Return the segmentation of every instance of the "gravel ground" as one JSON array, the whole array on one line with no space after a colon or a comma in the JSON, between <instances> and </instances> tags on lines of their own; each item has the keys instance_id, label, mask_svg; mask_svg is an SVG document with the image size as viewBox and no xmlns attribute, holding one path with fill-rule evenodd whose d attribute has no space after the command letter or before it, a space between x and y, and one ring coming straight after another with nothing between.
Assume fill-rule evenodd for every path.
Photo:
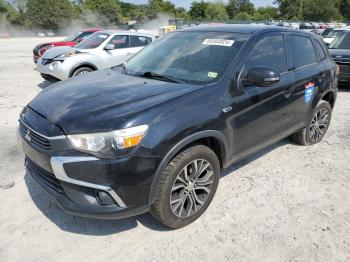
<instances>
[{"instance_id":1,"label":"gravel ground","mask_svg":"<svg viewBox=\"0 0 350 262\"><path fill-rule=\"evenodd\" d=\"M297 146L288 140L284 140L232 166L224 172L216 195L211 205L202 217L193 224L183 229L172 231L165 228L156 222L147 214L125 220L104 221L75 217L65 214L35 186L25 174L22 155L17 145L16 130L18 116L23 106L47 85L34 70L31 54L31 50L35 44L46 40L38 38L17 38L15 39L0 39L0 159L0 257L0 261L72 261L76 259L88 261L187 261L350 261L350 95L350 89L340 89L330 128L323 141L317 145L310 147Z\"/></svg>"}]
</instances>

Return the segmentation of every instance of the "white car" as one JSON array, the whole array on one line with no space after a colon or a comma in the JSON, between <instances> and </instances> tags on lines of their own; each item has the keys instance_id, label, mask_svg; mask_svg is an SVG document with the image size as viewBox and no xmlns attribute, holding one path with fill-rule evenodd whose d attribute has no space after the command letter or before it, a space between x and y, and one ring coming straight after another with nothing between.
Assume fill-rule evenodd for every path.
<instances>
[{"instance_id":1,"label":"white car","mask_svg":"<svg viewBox=\"0 0 350 262\"><path fill-rule=\"evenodd\" d=\"M336 28L323 39L324 42L329 45L330 44L331 44L336 37L341 35L345 32L346 32L350 31L350 27L344 27L342 28Z\"/></svg>"},{"instance_id":2,"label":"white car","mask_svg":"<svg viewBox=\"0 0 350 262\"><path fill-rule=\"evenodd\" d=\"M300 24L298 23L292 22L291 24L290 22L290 27L294 29L299 29L300 28Z\"/></svg>"},{"instance_id":3,"label":"white car","mask_svg":"<svg viewBox=\"0 0 350 262\"><path fill-rule=\"evenodd\" d=\"M76 76L80 76L95 70L112 67L121 64L150 43L155 40L155 36L151 34L135 32L125 31L105 30L107 31L100 31L93 34L74 47L60 47L52 48L45 52L43 56L38 60L37 69L45 80L52 81L64 80Z\"/></svg>"}]
</instances>

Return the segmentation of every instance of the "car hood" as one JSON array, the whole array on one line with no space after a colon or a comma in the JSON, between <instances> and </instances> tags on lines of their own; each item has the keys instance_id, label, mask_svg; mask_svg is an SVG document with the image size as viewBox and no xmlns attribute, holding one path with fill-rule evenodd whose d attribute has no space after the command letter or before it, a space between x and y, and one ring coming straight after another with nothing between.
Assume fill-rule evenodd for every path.
<instances>
[{"instance_id":1,"label":"car hood","mask_svg":"<svg viewBox=\"0 0 350 262\"><path fill-rule=\"evenodd\" d=\"M334 61L337 62L349 63L350 61L350 49L329 49L329 51Z\"/></svg>"},{"instance_id":2,"label":"car hood","mask_svg":"<svg viewBox=\"0 0 350 262\"><path fill-rule=\"evenodd\" d=\"M52 59L64 53L75 50L73 47L65 46L61 46L63 47L56 47L48 49L43 55L42 58L45 59Z\"/></svg>"},{"instance_id":3,"label":"car hood","mask_svg":"<svg viewBox=\"0 0 350 262\"><path fill-rule=\"evenodd\" d=\"M194 91L202 87L200 85L180 84L172 83L131 76L119 73L112 69L106 69L93 72L83 77L77 77L54 85L42 91L28 106L51 122L61 127L66 134L73 134L109 131L119 127L131 116L164 102L178 97Z\"/></svg>"},{"instance_id":4,"label":"car hood","mask_svg":"<svg viewBox=\"0 0 350 262\"><path fill-rule=\"evenodd\" d=\"M76 42L66 41L62 41L58 42L52 42L42 43L35 46L34 50L38 50L45 46L52 46L56 47L65 46L75 46L76 44Z\"/></svg>"}]
</instances>

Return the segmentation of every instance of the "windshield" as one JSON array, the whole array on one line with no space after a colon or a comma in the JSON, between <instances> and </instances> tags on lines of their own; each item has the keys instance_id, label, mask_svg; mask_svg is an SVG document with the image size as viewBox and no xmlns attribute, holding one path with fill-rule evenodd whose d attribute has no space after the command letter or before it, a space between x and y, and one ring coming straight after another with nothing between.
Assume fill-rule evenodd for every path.
<instances>
[{"instance_id":1,"label":"windshield","mask_svg":"<svg viewBox=\"0 0 350 262\"><path fill-rule=\"evenodd\" d=\"M76 42L80 40L84 39L91 35L94 32L86 31L84 32L79 32L73 35L67 37L64 41L71 42Z\"/></svg>"},{"instance_id":2,"label":"windshield","mask_svg":"<svg viewBox=\"0 0 350 262\"><path fill-rule=\"evenodd\" d=\"M128 61L125 67L127 73L131 74L142 75L150 73L167 76L180 81L199 84L213 82L223 75L242 45L250 36L250 34L245 34L221 32L175 32L166 35L155 41Z\"/></svg>"},{"instance_id":3,"label":"windshield","mask_svg":"<svg viewBox=\"0 0 350 262\"><path fill-rule=\"evenodd\" d=\"M329 49L350 49L350 32L346 33L344 33L340 36L336 37L331 44L330 43Z\"/></svg>"},{"instance_id":4,"label":"windshield","mask_svg":"<svg viewBox=\"0 0 350 262\"><path fill-rule=\"evenodd\" d=\"M110 34L97 32L97 33L92 34L92 35L85 39L77 45L75 47L79 49L91 49L99 47L109 36L109 35Z\"/></svg>"},{"instance_id":5,"label":"windshield","mask_svg":"<svg viewBox=\"0 0 350 262\"><path fill-rule=\"evenodd\" d=\"M335 38L342 35L346 32L348 31L344 30L334 30L326 37L329 38Z\"/></svg>"}]
</instances>

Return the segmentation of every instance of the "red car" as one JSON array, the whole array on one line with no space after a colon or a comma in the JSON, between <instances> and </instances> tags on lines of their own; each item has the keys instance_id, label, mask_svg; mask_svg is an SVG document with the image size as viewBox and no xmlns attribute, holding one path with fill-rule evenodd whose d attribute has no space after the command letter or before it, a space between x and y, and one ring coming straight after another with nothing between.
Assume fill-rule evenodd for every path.
<instances>
[{"instance_id":1,"label":"red car","mask_svg":"<svg viewBox=\"0 0 350 262\"><path fill-rule=\"evenodd\" d=\"M65 46L74 46L85 38L96 32L102 30L100 29L89 29L87 30L78 32L72 36L68 37L62 41L58 42L43 43L36 46L33 50L33 59L36 64L38 60L46 51L47 50L52 47Z\"/></svg>"}]
</instances>

